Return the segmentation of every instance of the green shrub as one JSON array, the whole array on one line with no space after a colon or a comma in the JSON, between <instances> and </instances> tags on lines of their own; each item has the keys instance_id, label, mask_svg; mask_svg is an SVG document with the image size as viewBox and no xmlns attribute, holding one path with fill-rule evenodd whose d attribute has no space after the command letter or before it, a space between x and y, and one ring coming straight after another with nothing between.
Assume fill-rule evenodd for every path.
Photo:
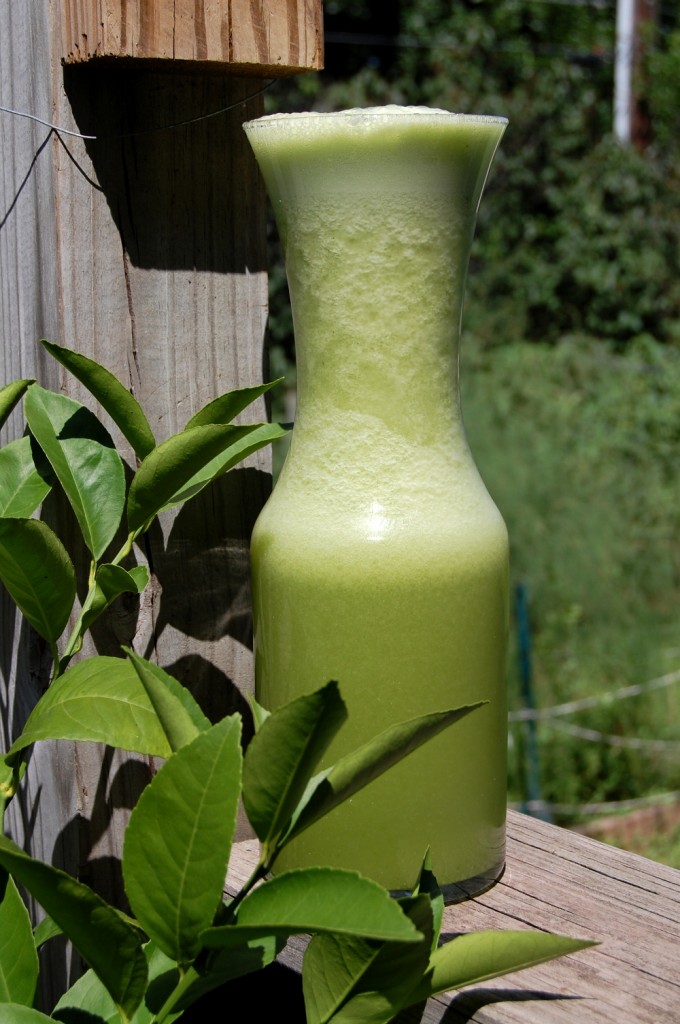
<instances>
[{"instance_id":1,"label":"green shrub","mask_svg":"<svg viewBox=\"0 0 680 1024\"><path fill-rule=\"evenodd\" d=\"M674 642L680 574L680 510L678 506L675 458L680 432L680 354L677 349L642 340L621 355L592 340L573 338L555 347L517 343L485 351L469 336L464 344L463 403L468 436L480 470L509 527L513 578L527 586L531 604L536 701L542 707L589 695L609 692L659 675L673 666L663 652ZM543 797L557 802L574 803L631 798L649 790L680 787L679 753L627 749L583 740L539 724ZM677 740L672 723L678 719L667 703L678 696L664 691L610 704L565 720L608 735ZM521 767L510 780L516 794L521 788ZM517 683L513 682L513 701L519 703Z\"/></svg>"}]
</instances>

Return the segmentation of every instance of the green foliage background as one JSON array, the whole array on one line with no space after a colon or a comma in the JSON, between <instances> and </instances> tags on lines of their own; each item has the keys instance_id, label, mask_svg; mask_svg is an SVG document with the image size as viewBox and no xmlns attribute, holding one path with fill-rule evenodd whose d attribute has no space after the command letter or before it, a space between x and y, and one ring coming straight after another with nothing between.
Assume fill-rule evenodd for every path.
<instances>
[{"instance_id":1,"label":"green foliage background","mask_svg":"<svg viewBox=\"0 0 680 1024\"><path fill-rule=\"evenodd\" d=\"M670 0L658 4L658 25L645 33L646 52L635 86L652 118L650 144L642 152L620 144L612 135L616 6L613 0L577 4L529 0L400 0L379 13L365 0L335 0L325 3L326 71L273 86L266 99L270 110L327 109L387 103L423 103L460 111L507 115L510 124L497 155L481 206L468 283L462 355L462 391L467 432L479 467L510 528L513 580L529 588L536 702L541 707L638 683L679 667L680 554L677 467L680 412L680 13ZM680 788L679 685L571 715L568 722L612 736L654 741L634 749L586 741L542 724L538 730L542 797L561 806L622 800ZM272 230L271 336L273 367L294 382L294 353L284 274ZM510 797L523 799L526 759L521 729L512 733ZM520 704L514 643L508 661L512 707ZM579 812L563 810L557 820L574 821Z\"/></svg>"}]
</instances>

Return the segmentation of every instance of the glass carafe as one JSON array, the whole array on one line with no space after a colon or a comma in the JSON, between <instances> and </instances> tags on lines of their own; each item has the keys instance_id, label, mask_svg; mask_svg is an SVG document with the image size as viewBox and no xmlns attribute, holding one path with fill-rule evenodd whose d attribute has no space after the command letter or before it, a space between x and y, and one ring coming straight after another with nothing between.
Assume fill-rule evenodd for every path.
<instances>
[{"instance_id":1,"label":"glass carafe","mask_svg":"<svg viewBox=\"0 0 680 1024\"><path fill-rule=\"evenodd\" d=\"M349 719L324 759L329 764L391 724L421 714L482 700L489 702L424 746L295 840L277 861L276 870L318 863L356 869L396 892L412 887L428 846L434 871L450 898L483 890L500 875L504 862L507 728L505 666L508 605L508 546L506 528L478 473L465 438L458 394L458 345L465 278L477 209L489 167L507 122L502 118L458 115L426 108L386 107L325 114L272 115L245 125L271 199L284 251L295 330L298 401L291 446L279 479L253 530L252 561L257 698L270 709L337 679Z\"/></svg>"}]
</instances>

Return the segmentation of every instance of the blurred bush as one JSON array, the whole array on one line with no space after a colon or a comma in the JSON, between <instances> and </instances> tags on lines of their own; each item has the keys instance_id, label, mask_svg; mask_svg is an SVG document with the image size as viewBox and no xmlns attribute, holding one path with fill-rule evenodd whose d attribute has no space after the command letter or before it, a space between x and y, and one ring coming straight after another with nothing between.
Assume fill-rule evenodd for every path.
<instances>
[{"instance_id":1,"label":"blurred bush","mask_svg":"<svg viewBox=\"0 0 680 1024\"><path fill-rule=\"evenodd\" d=\"M510 122L495 160L481 205L468 282L463 345L463 406L470 441L480 469L509 526L514 581L528 586L531 604L537 702L543 707L589 693L606 693L676 667L665 653L678 645L678 599L680 595L680 517L677 494L677 456L680 428L680 8L673 0L658 0L658 27L647 36L645 60L636 83L651 118L651 145L641 153L612 139L615 3L556 4L517 0L394 0L388 15L366 0L329 0L324 6L328 39L326 72L275 84L267 96L268 110L331 109L389 103L422 103L463 112L503 114ZM563 803L624 799L660 789L680 789L680 755L585 742L543 725L538 732L544 798ZM677 740L680 686L624 702L611 702L572 721L608 735ZM294 355L285 277L272 228L271 337L277 372L287 369L294 388ZM515 796L522 794L522 730L516 732L510 784ZM510 658L510 683L514 705L519 702L514 656Z\"/></svg>"}]
</instances>

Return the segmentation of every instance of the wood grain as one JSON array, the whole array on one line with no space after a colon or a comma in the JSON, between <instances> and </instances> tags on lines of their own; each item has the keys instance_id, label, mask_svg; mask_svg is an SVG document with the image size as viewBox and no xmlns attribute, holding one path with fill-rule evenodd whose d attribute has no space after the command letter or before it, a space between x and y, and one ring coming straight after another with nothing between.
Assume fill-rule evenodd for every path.
<instances>
[{"instance_id":1,"label":"wood grain","mask_svg":"<svg viewBox=\"0 0 680 1024\"><path fill-rule=\"evenodd\" d=\"M676 1024L680 1017L680 872L594 840L510 811L509 815L507 869L499 883L478 898L446 908L443 931L449 934L473 930L494 929L515 930L534 929L599 940L600 946L432 1000L399 1016L399 1024L452 1024L470 1020L479 1024L618 1024L629 1020L639 1024ZM227 887L233 892L247 878L257 858L257 845L252 841L238 844L232 857ZM299 971L305 943L291 942L279 959Z\"/></svg>"},{"instance_id":2,"label":"wood grain","mask_svg":"<svg viewBox=\"0 0 680 1024\"><path fill-rule=\"evenodd\" d=\"M194 412L219 393L263 380L267 284L264 188L241 126L244 120L262 113L261 79L90 64L63 68L51 0L15 0L0 6L0 105L40 116L73 131L97 136L96 142L61 134L25 118L4 114L0 174L0 324L2 328L2 382L30 376L91 406L93 400L37 343L41 336L75 349L105 364L132 390L145 409L158 442L180 429ZM245 695L252 687L248 546L252 524L271 487L270 453L264 449L197 498L190 510L165 515L135 550L135 558L152 568L152 585L141 601L121 599L94 633L87 652L117 654L124 643L170 670L189 686L212 718L246 706ZM154 767L145 761L86 744L42 743L34 748L20 798L12 802L9 827L14 838L34 854L88 881L110 899L121 899L119 857L126 816ZM3 592L0 596L0 743L4 749L14 740L49 678L49 659L43 643L26 627ZM74 553L82 584L87 562L67 506L51 497L44 514ZM80 966L57 950L46 1005ZM19 409L2 433L2 443L23 431ZM132 472L136 459L104 414ZM167 128L217 110L223 114L177 128ZM243 418L266 419L262 400Z\"/></svg>"},{"instance_id":3,"label":"wood grain","mask_svg":"<svg viewBox=\"0 0 680 1024\"><path fill-rule=\"evenodd\" d=\"M174 67L219 67L239 74L254 74L260 78L320 69L323 65L322 0L176 0L172 3L160 0L61 0L60 19L61 55L68 64L97 59L124 59L172 62Z\"/></svg>"}]
</instances>

